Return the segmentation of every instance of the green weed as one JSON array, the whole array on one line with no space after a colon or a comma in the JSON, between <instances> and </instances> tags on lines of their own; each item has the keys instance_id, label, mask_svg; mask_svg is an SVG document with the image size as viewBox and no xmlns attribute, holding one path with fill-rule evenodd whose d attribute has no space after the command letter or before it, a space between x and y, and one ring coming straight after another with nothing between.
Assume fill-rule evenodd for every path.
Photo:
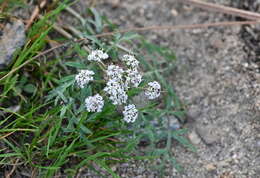
<instances>
[{"instance_id":1,"label":"green weed","mask_svg":"<svg viewBox=\"0 0 260 178\"><path fill-rule=\"evenodd\" d=\"M105 28L116 31L116 27L106 17L102 17L95 9L91 8L88 12L90 16L82 24L79 28L81 32L80 36L87 38L88 42L80 43L71 42L57 57L53 55L34 61L0 81L0 163L2 171L11 170L13 163L19 163L18 170L23 172L26 167L30 175L30 170L36 170L38 177L52 177L61 172L69 176L74 176L80 168L85 166L97 172L95 165L104 170L114 177L119 176L111 170L109 165L128 161L132 159L152 159L160 157L163 161L161 165L157 167L160 172L169 161L176 169L181 170L181 166L177 162L171 152L172 139L176 140L190 150L195 152L195 149L183 135L187 131L184 129L174 130L170 128L169 123L171 116L182 118L185 112L174 90L165 77L173 73L175 66L175 55L171 50L151 43L138 34L132 33L118 34L105 38L98 38L94 36L103 32ZM95 63L88 63L86 60L91 50L88 49L104 49L110 56L108 63L120 64L119 58L122 54L129 53L136 56L140 63L143 75L143 81L139 87L144 88L146 82L155 80L159 81L164 91L160 100L149 102L139 109L139 116L135 123L129 124L123 121L121 113L117 107L106 99L103 111L95 113L87 112L84 102L85 98L102 90L105 84L100 83L94 84L79 90L75 85L75 75L79 69L90 69L96 72L95 80L102 80L101 67ZM47 47L47 36L52 34L52 25L46 22L54 21L55 17L65 8L65 4L61 4L53 11L47 14L32 27L28 33L28 42L18 54L15 61L10 69L15 69ZM132 99L143 91L139 88L129 90L128 95ZM145 153L139 151L139 143L145 140L148 144ZM10 71L2 71L0 77L5 76ZM165 144L159 144L162 140Z\"/></svg>"}]
</instances>

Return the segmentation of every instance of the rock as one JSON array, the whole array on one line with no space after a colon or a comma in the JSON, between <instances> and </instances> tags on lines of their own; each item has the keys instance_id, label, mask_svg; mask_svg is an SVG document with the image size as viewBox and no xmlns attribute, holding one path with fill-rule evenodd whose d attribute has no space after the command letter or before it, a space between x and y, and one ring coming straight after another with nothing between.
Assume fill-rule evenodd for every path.
<instances>
[{"instance_id":1,"label":"rock","mask_svg":"<svg viewBox=\"0 0 260 178\"><path fill-rule=\"evenodd\" d=\"M170 123L170 127L173 131L174 130L180 129L181 125L177 118L173 116L168 116L170 117L170 119L169 117L170 121L169 125Z\"/></svg>"},{"instance_id":2,"label":"rock","mask_svg":"<svg viewBox=\"0 0 260 178\"><path fill-rule=\"evenodd\" d=\"M22 21L15 19L17 20L12 20L12 22L6 24L6 25L3 31L3 35L1 36L0 43L0 69L2 69L6 66L10 64L12 62L12 58L15 51L23 46L25 42L26 37L25 34L25 27Z\"/></svg>"},{"instance_id":3,"label":"rock","mask_svg":"<svg viewBox=\"0 0 260 178\"><path fill-rule=\"evenodd\" d=\"M212 163L205 165L205 167L208 171L212 171L216 169L216 165Z\"/></svg>"},{"instance_id":4,"label":"rock","mask_svg":"<svg viewBox=\"0 0 260 178\"><path fill-rule=\"evenodd\" d=\"M260 140L257 140L256 143L256 147L259 148L260 148Z\"/></svg>"},{"instance_id":5,"label":"rock","mask_svg":"<svg viewBox=\"0 0 260 178\"><path fill-rule=\"evenodd\" d=\"M120 0L108 0L107 3L111 4L113 8L115 8L119 6L120 2Z\"/></svg>"},{"instance_id":6,"label":"rock","mask_svg":"<svg viewBox=\"0 0 260 178\"><path fill-rule=\"evenodd\" d=\"M178 16L178 11L176 9L172 9L171 12L172 15L174 16Z\"/></svg>"},{"instance_id":7,"label":"rock","mask_svg":"<svg viewBox=\"0 0 260 178\"><path fill-rule=\"evenodd\" d=\"M229 158L218 162L217 164L219 167L223 167L228 166L230 165L230 161L231 163L233 159L231 158Z\"/></svg>"},{"instance_id":8,"label":"rock","mask_svg":"<svg viewBox=\"0 0 260 178\"><path fill-rule=\"evenodd\" d=\"M255 102L255 106L254 106L257 111L260 111L260 96L259 98L258 96L259 100L258 98Z\"/></svg>"},{"instance_id":9,"label":"rock","mask_svg":"<svg viewBox=\"0 0 260 178\"><path fill-rule=\"evenodd\" d=\"M191 143L196 145L200 143L201 141L201 140L195 131L192 131L188 136L188 137L191 142Z\"/></svg>"},{"instance_id":10,"label":"rock","mask_svg":"<svg viewBox=\"0 0 260 178\"><path fill-rule=\"evenodd\" d=\"M206 144L210 144L209 145L214 143L218 141L219 140L219 136L216 133L216 128L215 128L211 126L207 126L205 127L197 127L196 130L199 135Z\"/></svg>"}]
</instances>

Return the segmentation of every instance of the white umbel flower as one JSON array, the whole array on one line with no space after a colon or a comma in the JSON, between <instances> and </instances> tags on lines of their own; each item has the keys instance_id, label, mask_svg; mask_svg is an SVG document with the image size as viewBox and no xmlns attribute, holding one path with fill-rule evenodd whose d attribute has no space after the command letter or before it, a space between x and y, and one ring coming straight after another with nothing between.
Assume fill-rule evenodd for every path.
<instances>
[{"instance_id":1,"label":"white umbel flower","mask_svg":"<svg viewBox=\"0 0 260 178\"><path fill-rule=\"evenodd\" d=\"M114 65L109 65L106 71L106 73L109 78L110 79L117 80L117 81L121 80L124 72L124 70L118 66Z\"/></svg>"},{"instance_id":2,"label":"white umbel flower","mask_svg":"<svg viewBox=\"0 0 260 178\"><path fill-rule=\"evenodd\" d=\"M128 85L130 84L134 87L138 87L142 80L142 76L141 75L137 70L138 69L135 69L131 70L133 69L128 69L126 72L126 84Z\"/></svg>"},{"instance_id":3,"label":"white umbel flower","mask_svg":"<svg viewBox=\"0 0 260 178\"><path fill-rule=\"evenodd\" d=\"M125 103L126 103L126 102L128 98L127 94L125 90L124 85L122 85L119 81L111 79L107 82L105 89L104 87L104 90L109 96L110 101L111 100L114 105L119 105Z\"/></svg>"},{"instance_id":4,"label":"white umbel flower","mask_svg":"<svg viewBox=\"0 0 260 178\"><path fill-rule=\"evenodd\" d=\"M129 104L131 105L128 105L124 107L123 116L124 116L123 118L127 123L131 123L135 122L136 118L137 120L138 115L138 111L135 106L134 104Z\"/></svg>"},{"instance_id":5,"label":"white umbel flower","mask_svg":"<svg viewBox=\"0 0 260 178\"><path fill-rule=\"evenodd\" d=\"M134 56L130 55L124 55L122 59L126 64L128 66L132 68L137 68L139 64L139 62Z\"/></svg>"},{"instance_id":6,"label":"white umbel flower","mask_svg":"<svg viewBox=\"0 0 260 178\"><path fill-rule=\"evenodd\" d=\"M149 99L154 99L160 96L161 91L161 87L159 83L156 81L152 81L154 82L150 82L149 81L148 86L146 89L145 94L148 98Z\"/></svg>"},{"instance_id":7,"label":"white umbel flower","mask_svg":"<svg viewBox=\"0 0 260 178\"><path fill-rule=\"evenodd\" d=\"M100 94L95 94L97 95L87 97L85 100L85 105L87 109L88 112L101 112L104 105L104 101L102 97L103 96L98 95Z\"/></svg>"},{"instance_id":8,"label":"white umbel flower","mask_svg":"<svg viewBox=\"0 0 260 178\"><path fill-rule=\"evenodd\" d=\"M89 70L82 70L76 75L75 79L77 83L80 88L84 88L85 85L89 83L89 82L93 80L93 76L95 73L93 71Z\"/></svg>"},{"instance_id":9,"label":"white umbel flower","mask_svg":"<svg viewBox=\"0 0 260 178\"><path fill-rule=\"evenodd\" d=\"M107 53L105 53L101 50L95 50L93 51L89 54L89 55L87 59L90 61L95 61L99 62L103 60L108 58L109 57Z\"/></svg>"}]
</instances>

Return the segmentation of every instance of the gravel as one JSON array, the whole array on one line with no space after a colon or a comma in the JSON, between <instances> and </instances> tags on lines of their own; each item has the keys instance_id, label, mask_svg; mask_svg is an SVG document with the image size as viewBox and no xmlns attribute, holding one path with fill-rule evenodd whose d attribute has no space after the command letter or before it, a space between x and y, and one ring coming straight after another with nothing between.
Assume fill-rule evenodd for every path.
<instances>
[{"instance_id":1,"label":"gravel","mask_svg":"<svg viewBox=\"0 0 260 178\"><path fill-rule=\"evenodd\" d=\"M16 50L17 50L23 46L25 42L25 27L22 21L21 20L13 19L11 21L6 24L4 30L3 28L2 34L0 37L0 69L4 69L7 66L12 62L12 58Z\"/></svg>"},{"instance_id":2,"label":"gravel","mask_svg":"<svg viewBox=\"0 0 260 178\"><path fill-rule=\"evenodd\" d=\"M188 115L192 117L193 121L184 126L189 128L189 132L188 136L198 149L197 153L189 152L180 145L173 145L172 149L175 154L178 161L184 168L184 172L180 173L170 167L165 170L168 177L192 177L196 178L221 177L257 178L260 174L259 139L260 119L260 100L259 96L260 86L258 67L256 63L248 60L248 47L241 35L244 27L219 27L216 28L189 30L175 32L169 31L146 32L142 34L148 39L159 45L164 45L174 50L178 60L178 67L171 81L181 99L187 103L188 107ZM215 13L208 12L189 6L180 4L173 0L141 0L137 1L131 0L125 0L113 5L112 1L99 1L96 8L123 29L129 27L135 26L139 27L153 25L167 25L186 24L205 23L228 20L230 17ZM134 176L145 177L155 177L157 176L148 165L134 162L127 167L136 167L137 169L122 170L121 165L116 169L118 174L124 177L130 177ZM229 4L236 5L235 1L216 1L216 3ZM141 169L146 171L139 171Z\"/></svg>"}]
</instances>

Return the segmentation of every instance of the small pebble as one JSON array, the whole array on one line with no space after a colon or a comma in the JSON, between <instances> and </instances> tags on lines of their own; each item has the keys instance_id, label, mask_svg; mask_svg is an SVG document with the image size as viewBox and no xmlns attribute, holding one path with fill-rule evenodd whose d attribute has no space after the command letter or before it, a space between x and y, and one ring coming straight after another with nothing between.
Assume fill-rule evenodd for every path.
<instances>
[{"instance_id":1,"label":"small pebble","mask_svg":"<svg viewBox=\"0 0 260 178\"><path fill-rule=\"evenodd\" d=\"M248 68L249 64L248 63L244 63L243 66L246 68Z\"/></svg>"},{"instance_id":2,"label":"small pebble","mask_svg":"<svg viewBox=\"0 0 260 178\"><path fill-rule=\"evenodd\" d=\"M260 140L257 140L256 145L259 149L260 147Z\"/></svg>"},{"instance_id":3,"label":"small pebble","mask_svg":"<svg viewBox=\"0 0 260 178\"><path fill-rule=\"evenodd\" d=\"M120 2L120 0L108 0L107 2L112 5L113 8L115 8L119 6Z\"/></svg>"},{"instance_id":4,"label":"small pebble","mask_svg":"<svg viewBox=\"0 0 260 178\"><path fill-rule=\"evenodd\" d=\"M195 131L192 131L188 136L188 137L191 142L191 143L196 145L200 143L201 141L201 140Z\"/></svg>"},{"instance_id":5,"label":"small pebble","mask_svg":"<svg viewBox=\"0 0 260 178\"><path fill-rule=\"evenodd\" d=\"M219 140L219 136L217 135L216 134L216 128L209 126L210 127L205 127L199 126L201 127L197 127L196 130L199 135L206 144L210 144L209 145L214 143L218 141Z\"/></svg>"},{"instance_id":6,"label":"small pebble","mask_svg":"<svg viewBox=\"0 0 260 178\"><path fill-rule=\"evenodd\" d=\"M208 171L212 171L216 169L216 168L215 164L211 163L206 165L205 166L205 167Z\"/></svg>"},{"instance_id":7,"label":"small pebble","mask_svg":"<svg viewBox=\"0 0 260 178\"><path fill-rule=\"evenodd\" d=\"M178 13L176 9L173 9L172 8L171 13L173 16L177 16L178 14Z\"/></svg>"}]
</instances>

